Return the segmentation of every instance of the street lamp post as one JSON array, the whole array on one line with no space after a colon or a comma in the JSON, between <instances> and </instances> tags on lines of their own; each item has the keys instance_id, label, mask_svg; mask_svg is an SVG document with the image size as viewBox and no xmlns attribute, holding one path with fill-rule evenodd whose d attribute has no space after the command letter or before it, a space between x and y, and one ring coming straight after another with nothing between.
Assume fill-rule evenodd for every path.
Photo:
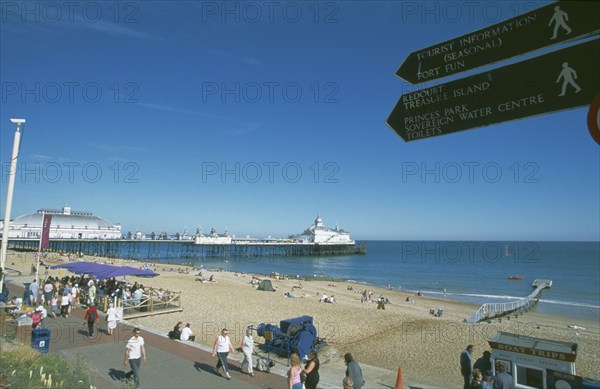
<instances>
[{"instance_id":1,"label":"street lamp post","mask_svg":"<svg viewBox=\"0 0 600 389\"><path fill-rule=\"evenodd\" d=\"M5 270L6 256L8 244L8 239L12 201L17 165L17 160L19 151L21 135L21 129L25 123L25 119L10 119L11 123L16 124L16 129L13 146L12 156L10 164L9 179L8 183L6 201L1 248L0 255L0 267L3 275L0 278L0 293L3 293L5 274Z\"/></svg>"}]
</instances>

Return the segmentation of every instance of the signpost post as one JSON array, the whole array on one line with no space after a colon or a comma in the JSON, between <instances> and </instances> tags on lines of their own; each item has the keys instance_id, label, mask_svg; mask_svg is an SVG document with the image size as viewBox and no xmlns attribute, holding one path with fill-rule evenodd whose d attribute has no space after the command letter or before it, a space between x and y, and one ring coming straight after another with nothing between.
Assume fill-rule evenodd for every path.
<instances>
[{"instance_id":1,"label":"signpost post","mask_svg":"<svg viewBox=\"0 0 600 389\"><path fill-rule=\"evenodd\" d=\"M421 139L532 116L589 105L600 89L600 39L595 39L531 59L447 83L402 95L386 122L400 136L406 141Z\"/></svg>"},{"instance_id":2,"label":"signpost post","mask_svg":"<svg viewBox=\"0 0 600 389\"><path fill-rule=\"evenodd\" d=\"M439 44L411 53L400 67L396 74L412 84L416 84L437 79L537 50L546 47L596 34L600 31L600 1L558 1L496 24Z\"/></svg>"}]
</instances>

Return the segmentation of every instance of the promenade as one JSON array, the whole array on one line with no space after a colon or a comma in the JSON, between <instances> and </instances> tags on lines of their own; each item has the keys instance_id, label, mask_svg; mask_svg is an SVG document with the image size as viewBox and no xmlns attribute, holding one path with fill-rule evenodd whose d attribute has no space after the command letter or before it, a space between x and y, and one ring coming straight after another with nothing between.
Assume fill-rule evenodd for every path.
<instances>
[{"instance_id":1,"label":"promenade","mask_svg":"<svg viewBox=\"0 0 600 389\"><path fill-rule=\"evenodd\" d=\"M243 356L239 351L229 357L232 379L228 380L214 372L216 358L212 357L210 348L199 343L171 340L163 333L157 332L153 329L140 326L145 343L148 363L141 368L141 388L287 388L286 372L288 368L285 363L277 362L269 373L255 371L254 378L239 369ZM123 364L125 344L132 334L134 322L120 322L111 336L107 334L104 313L99 317L93 338L88 338L87 325L84 321L85 308L76 308L68 318L56 317L47 317L42 325L51 331L51 336L49 350L50 354L60 354L74 361L78 357L83 358L96 374L96 388L125 388L129 384L124 375L131 369ZM366 382L365 388L394 388L398 372L361 364ZM341 360L321 365L319 389L340 389L345 372L345 366ZM30 343L31 331L29 326L23 326L18 328L18 336L24 343ZM12 283L8 285L12 294L20 295L23 291L22 285ZM405 383L403 388L420 389L435 389L431 387ZM168 315L156 316L156 320L170 320ZM1 332L14 330L5 325ZM266 357L266 353L260 351L260 357Z\"/></svg>"}]
</instances>

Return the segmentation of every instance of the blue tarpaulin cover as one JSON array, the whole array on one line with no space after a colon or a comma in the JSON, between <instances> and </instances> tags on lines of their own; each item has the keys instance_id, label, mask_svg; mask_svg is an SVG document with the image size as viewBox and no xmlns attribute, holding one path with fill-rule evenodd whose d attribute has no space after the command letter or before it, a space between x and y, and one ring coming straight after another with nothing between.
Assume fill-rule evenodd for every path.
<instances>
[{"instance_id":1,"label":"blue tarpaulin cover","mask_svg":"<svg viewBox=\"0 0 600 389\"><path fill-rule=\"evenodd\" d=\"M86 262L81 261L77 262L68 263L52 266L49 268L54 269L63 268L68 270L73 273L80 274L88 274L94 276L100 280L113 277L132 275L133 276L152 277L160 275L149 270L140 269L128 266L116 266Z\"/></svg>"}]
</instances>

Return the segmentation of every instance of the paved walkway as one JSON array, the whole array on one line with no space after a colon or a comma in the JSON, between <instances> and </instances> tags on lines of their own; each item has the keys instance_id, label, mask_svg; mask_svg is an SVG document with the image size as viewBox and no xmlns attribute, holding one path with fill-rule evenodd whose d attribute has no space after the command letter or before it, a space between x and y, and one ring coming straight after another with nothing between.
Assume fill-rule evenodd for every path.
<instances>
[{"instance_id":1,"label":"paved walkway","mask_svg":"<svg viewBox=\"0 0 600 389\"><path fill-rule=\"evenodd\" d=\"M214 373L216 358L212 358L209 348L198 343L174 341L150 328L142 328L142 335L145 339L147 356L147 365L141 365L141 388L287 388L287 380L285 376L288 368L285 364L277 363L269 373L255 371L254 378L239 370L242 358L241 352L230 356L230 368L232 379L228 380ZM126 386L125 375L130 369L123 364L125 344L132 334L132 327L128 322L119 323L112 336L108 335L103 314L97 322L99 328L91 339L87 337L87 323L84 323L84 308L78 308L67 318L46 318L43 324L51 333L49 352L62 354L71 359L79 356L85 359L90 367L97 372L96 388L122 388ZM362 365L363 373L367 382L365 388L394 388L397 376L397 372L366 365ZM328 389L341 388L341 382L345 373L345 365L340 361L329 363L320 370L320 378L319 388ZM18 335L26 342L30 342L31 332L29 326L19 327ZM22 286L10 285L11 295L23 293ZM405 384L404 388L421 389L434 389L428 386L410 385ZM168 319L159 315L160 320Z\"/></svg>"}]
</instances>

